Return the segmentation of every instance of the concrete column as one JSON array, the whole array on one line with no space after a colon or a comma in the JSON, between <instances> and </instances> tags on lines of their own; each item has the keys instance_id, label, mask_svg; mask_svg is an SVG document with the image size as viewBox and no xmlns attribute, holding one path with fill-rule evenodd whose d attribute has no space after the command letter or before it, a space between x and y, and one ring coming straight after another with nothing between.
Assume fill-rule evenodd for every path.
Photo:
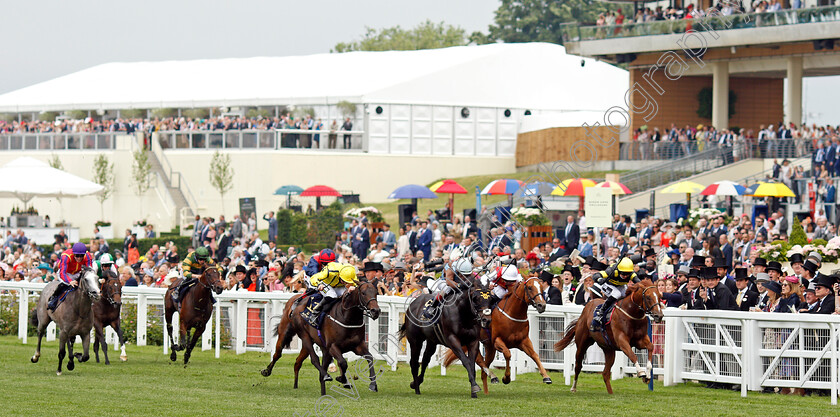
<instances>
[{"instance_id":1,"label":"concrete column","mask_svg":"<svg viewBox=\"0 0 840 417\"><path fill-rule=\"evenodd\" d=\"M715 62L712 64L713 80L712 105L712 124L717 130L728 129L728 112L729 73L728 62Z\"/></svg>"},{"instance_id":2,"label":"concrete column","mask_svg":"<svg viewBox=\"0 0 840 417\"><path fill-rule=\"evenodd\" d=\"M787 61L787 79L785 95L785 119L786 123L793 123L799 126L802 121L802 86L803 60L801 56L789 57Z\"/></svg>"}]
</instances>

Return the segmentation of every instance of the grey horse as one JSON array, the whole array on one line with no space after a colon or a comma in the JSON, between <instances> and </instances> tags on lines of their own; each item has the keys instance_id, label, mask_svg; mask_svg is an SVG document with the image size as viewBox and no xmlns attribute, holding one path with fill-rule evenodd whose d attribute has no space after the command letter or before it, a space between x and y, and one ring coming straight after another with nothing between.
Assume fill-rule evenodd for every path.
<instances>
[{"instance_id":1,"label":"grey horse","mask_svg":"<svg viewBox=\"0 0 840 417\"><path fill-rule=\"evenodd\" d=\"M93 323L92 303L100 299L100 290L98 278L95 272L89 268L83 268L80 273L79 284L77 289L68 293L63 301L58 306L55 311L49 312L46 305L60 283L56 281L49 283L43 290L36 307L38 336L38 342L35 354L30 361L36 364L39 359L42 339L48 325L51 321L55 321L59 330L59 346L57 375L61 376L64 357L69 351L67 369L71 371L74 369L74 362L73 345L77 335L82 337L84 354L76 353L75 357L81 362L89 360L89 348Z\"/></svg>"}]
</instances>

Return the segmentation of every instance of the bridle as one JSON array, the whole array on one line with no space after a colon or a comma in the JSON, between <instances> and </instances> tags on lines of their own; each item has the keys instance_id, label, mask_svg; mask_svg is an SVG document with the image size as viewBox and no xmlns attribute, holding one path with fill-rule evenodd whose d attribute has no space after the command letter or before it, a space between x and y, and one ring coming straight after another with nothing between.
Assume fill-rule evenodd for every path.
<instances>
[{"instance_id":1,"label":"bridle","mask_svg":"<svg viewBox=\"0 0 840 417\"><path fill-rule=\"evenodd\" d=\"M362 309L362 314L370 318L373 318L372 310L369 306L370 303L376 300L376 296L370 298L365 302L363 302L362 294L361 285L352 292L359 292L358 297L358 303L347 307L345 305L348 298L352 296L352 294L347 295L349 296L342 297L341 306L343 310L350 310L356 308Z\"/></svg>"},{"instance_id":2,"label":"bridle","mask_svg":"<svg viewBox=\"0 0 840 417\"><path fill-rule=\"evenodd\" d=\"M630 318L634 320L644 320L647 315L652 314L652 309L658 304L654 303L649 306L645 295L648 290L656 288L655 284L642 289L641 293L642 299L642 303L641 305L636 301L634 297L640 291L636 291L631 295L630 300L634 305L640 308L643 312L642 317L636 317L632 316L627 312L616 305L616 309L617 308Z\"/></svg>"},{"instance_id":3,"label":"bridle","mask_svg":"<svg viewBox=\"0 0 840 417\"><path fill-rule=\"evenodd\" d=\"M101 291L100 292L101 297L105 300L111 305L115 307L119 305L114 299L113 296L116 292L106 291L107 288L110 281L115 281L119 284L119 278L106 278Z\"/></svg>"},{"instance_id":4,"label":"bridle","mask_svg":"<svg viewBox=\"0 0 840 417\"><path fill-rule=\"evenodd\" d=\"M539 279L536 277L530 277L524 281L520 281L519 285L512 292L515 297L526 304L536 308L536 296L530 296L527 291L528 283L532 280ZM517 294L517 290L522 286L525 298L524 299Z\"/></svg>"},{"instance_id":5,"label":"bridle","mask_svg":"<svg viewBox=\"0 0 840 417\"><path fill-rule=\"evenodd\" d=\"M215 283L205 282L202 281L208 281L207 274L213 269L215 269L215 267L209 267L205 269L205 270L199 277L197 281L200 285L201 285L206 289L212 291ZM217 271L218 273L218 269L216 269Z\"/></svg>"}]
</instances>

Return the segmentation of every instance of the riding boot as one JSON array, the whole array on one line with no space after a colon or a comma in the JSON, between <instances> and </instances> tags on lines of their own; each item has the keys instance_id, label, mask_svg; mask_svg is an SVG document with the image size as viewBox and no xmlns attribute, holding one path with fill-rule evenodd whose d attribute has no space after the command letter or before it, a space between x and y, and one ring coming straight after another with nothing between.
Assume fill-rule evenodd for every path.
<instances>
[{"instance_id":1,"label":"riding boot","mask_svg":"<svg viewBox=\"0 0 840 417\"><path fill-rule=\"evenodd\" d=\"M431 321L435 316L435 312L437 308L441 303L443 296L441 293L437 293L433 299L427 301L421 313L421 320L426 321Z\"/></svg>"},{"instance_id":2,"label":"riding boot","mask_svg":"<svg viewBox=\"0 0 840 417\"><path fill-rule=\"evenodd\" d=\"M324 308L327 303L327 299L324 298L315 306L311 309L313 310L308 313L307 319L310 325L317 327L318 320L320 315Z\"/></svg>"},{"instance_id":3,"label":"riding boot","mask_svg":"<svg viewBox=\"0 0 840 417\"><path fill-rule=\"evenodd\" d=\"M68 286L65 282L60 282L53 293L49 301L47 307L48 311L55 311L56 308L61 297L66 290Z\"/></svg>"},{"instance_id":4,"label":"riding boot","mask_svg":"<svg viewBox=\"0 0 840 417\"><path fill-rule=\"evenodd\" d=\"M603 304L596 309L596 312L591 325L591 331L601 331L604 327L604 320L608 310L612 307L616 300L613 296L608 296Z\"/></svg>"},{"instance_id":5,"label":"riding boot","mask_svg":"<svg viewBox=\"0 0 840 417\"><path fill-rule=\"evenodd\" d=\"M491 294L490 301L490 309L493 310L497 306L501 299L494 294Z\"/></svg>"}]
</instances>

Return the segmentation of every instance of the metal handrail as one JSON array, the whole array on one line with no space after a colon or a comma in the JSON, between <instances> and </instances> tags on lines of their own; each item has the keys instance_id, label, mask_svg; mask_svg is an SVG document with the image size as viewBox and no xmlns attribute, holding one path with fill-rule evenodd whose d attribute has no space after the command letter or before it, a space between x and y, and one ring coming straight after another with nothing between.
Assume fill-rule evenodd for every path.
<instances>
[{"instance_id":1,"label":"metal handrail","mask_svg":"<svg viewBox=\"0 0 840 417\"><path fill-rule=\"evenodd\" d=\"M152 151L158 159L166 175L170 186L179 189L185 197L187 204L192 212L196 213L198 206L197 201L191 191L186 181L182 180L182 174L178 171L174 171L158 140L153 137L151 138L152 146ZM173 184L174 178L177 178L177 182Z\"/></svg>"},{"instance_id":2,"label":"metal handrail","mask_svg":"<svg viewBox=\"0 0 840 417\"><path fill-rule=\"evenodd\" d=\"M0 133L0 151L10 150L35 151L78 150L111 150L115 149L115 140L117 136L128 134L123 132L22 132L20 133ZM99 141L100 136L109 137L109 140L106 146L100 146ZM71 139L79 141L78 147L73 148L69 146ZM55 138L61 138L63 147L55 147ZM85 146L85 139L93 138L93 146ZM34 139L32 146L26 144L32 139Z\"/></svg>"},{"instance_id":3,"label":"metal handrail","mask_svg":"<svg viewBox=\"0 0 840 417\"><path fill-rule=\"evenodd\" d=\"M334 130L322 129L318 130L298 129L272 129L268 130L250 129L243 130L162 130L157 132L159 139L167 141L167 146L161 145L163 149L185 150L196 149L263 149L320 149L307 147L301 148L294 146L284 146L283 135L319 136L319 141L328 140L330 135L343 136L347 135L364 137L365 131L359 130ZM252 146L245 145L242 135L254 135ZM175 140L178 135L187 140L187 146L177 146L180 142ZM193 140L195 136L204 141L201 146L194 146ZM362 147L349 149L353 151L364 151L365 144L363 139ZM235 136L235 145L229 145L229 136ZM341 146L336 137L336 148L329 148L333 150L340 150ZM272 135L268 141L264 142L266 135ZM211 142L211 136L216 139Z\"/></svg>"}]
</instances>

